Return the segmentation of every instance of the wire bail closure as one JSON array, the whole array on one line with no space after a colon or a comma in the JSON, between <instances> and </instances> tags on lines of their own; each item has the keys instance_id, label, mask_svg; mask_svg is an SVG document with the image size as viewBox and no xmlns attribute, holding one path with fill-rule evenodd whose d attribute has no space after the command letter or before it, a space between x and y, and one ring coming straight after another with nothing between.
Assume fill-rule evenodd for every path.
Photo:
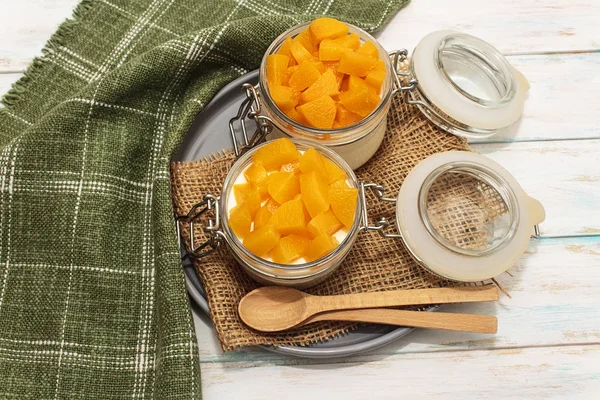
<instances>
[{"instance_id":1,"label":"wire bail closure","mask_svg":"<svg viewBox=\"0 0 600 400\"><path fill-rule=\"evenodd\" d=\"M387 233L385 231L391 223L384 217L380 218L375 225L369 225L368 212L366 198L366 189L370 189L375 195L379 201L394 203L396 203L396 199L387 197L384 196L385 188L381 185L372 183L366 184L359 182L359 193L361 205L362 207L360 231L375 231L385 238L403 238L399 233Z\"/></svg>"},{"instance_id":2,"label":"wire bail closure","mask_svg":"<svg viewBox=\"0 0 600 400\"><path fill-rule=\"evenodd\" d=\"M207 193L201 202L194 205L186 215L175 217L177 234L179 246L181 247L181 222L188 222L190 231L189 247L192 250L188 252L182 258L189 256L193 258L201 258L206 256L218 249L222 242L220 227L220 213L219 198ZM197 247L195 246L194 228L194 224L199 222L199 217L211 210L214 215L214 220L210 219L207 220L208 225L202 227L203 231L209 235L209 239Z\"/></svg>"},{"instance_id":3,"label":"wire bail closure","mask_svg":"<svg viewBox=\"0 0 600 400\"><path fill-rule=\"evenodd\" d=\"M255 86L249 83L242 84L241 90L245 92L246 98L240 105L237 115L229 120L229 129L234 149L235 154L238 158L247 151L264 141L267 134L271 132L273 128L273 123L271 119L265 115L261 115L262 105L258 89L259 85ZM253 119L257 127L251 137L248 136L248 130L246 126L246 119ZM242 143L238 143L235 124L238 120L241 128L242 136Z\"/></svg>"}]
</instances>

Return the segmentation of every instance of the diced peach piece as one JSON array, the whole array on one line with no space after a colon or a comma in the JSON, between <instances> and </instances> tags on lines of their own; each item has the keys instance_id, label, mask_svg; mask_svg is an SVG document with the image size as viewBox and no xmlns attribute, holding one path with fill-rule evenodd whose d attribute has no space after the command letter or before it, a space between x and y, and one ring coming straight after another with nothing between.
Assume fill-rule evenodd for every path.
<instances>
[{"instance_id":1,"label":"diced peach piece","mask_svg":"<svg viewBox=\"0 0 600 400\"><path fill-rule=\"evenodd\" d=\"M295 197L295 200L300 200L302 205L303 212L305 216L305 221L308 223L312 218L309 213L303 200L302 199L302 195L300 194ZM305 233L304 231L305 236L310 236L310 235L307 229Z\"/></svg>"},{"instance_id":2,"label":"diced peach piece","mask_svg":"<svg viewBox=\"0 0 600 400\"><path fill-rule=\"evenodd\" d=\"M331 18L318 18L312 21L309 27L313 39L318 43L325 39L332 39L347 35L349 28L346 24L338 20Z\"/></svg>"},{"instance_id":3,"label":"diced peach piece","mask_svg":"<svg viewBox=\"0 0 600 400\"><path fill-rule=\"evenodd\" d=\"M358 50L360 46L360 39L359 35L355 33L351 33L351 34L335 39L335 41L345 47L354 51Z\"/></svg>"},{"instance_id":4,"label":"diced peach piece","mask_svg":"<svg viewBox=\"0 0 600 400\"><path fill-rule=\"evenodd\" d=\"M300 41L294 39L290 45L290 51L293 57L298 64L302 64L304 62L309 62L315 60L311 53L304 47Z\"/></svg>"},{"instance_id":5,"label":"diced peach piece","mask_svg":"<svg viewBox=\"0 0 600 400\"><path fill-rule=\"evenodd\" d=\"M323 96L331 96L339 94L337 79L333 71L329 69L325 69L327 70L320 76L320 78L316 81L307 89L300 95L300 103L306 103L315 100Z\"/></svg>"},{"instance_id":6,"label":"diced peach piece","mask_svg":"<svg viewBox=\"0 0 600 400\"><path fill-rule=\"evenodd\" d=\"M285 112L295 107L297 103L297 100L291 87L284 86L278 85L269 85L269 91L272 98L275 103L279 108Z\"/></svg>"},{"instance_id":7,"label":"diced peach piece","mask_svg":"<svg viewBox=\"0 0 600 400\"><path fill-rule=\"evenodd\" d=\"M328 182L323 176L322 174L313 171L308 173L300 175L300 191L302 195L302 199L312 219L313 218L329 209Z\"/></svg>"},{"instance_id":8,"label":"diced peach piece","mask_svg":"<svg viewBox=\"0 0 600 400\"><path fill-rule=\"evenodd\" d=\"M352 90L340 93L339 98L342 105L352 112L362 117L364 117L371 113L379 103L379 97L375 93L372 97L367 87L357 87Z\"/></svg>"},{"instance_id":9,"label":"diced peach piece","mask_svg":"<svg viewBox=\"0 0 600 400\"><path fill-rule=\"evenodd\" d=\"M276 246L272 249L270 254L273 261L282 264L288 264L301 256L306 246L310 241L310 239L295 235L289 235L281 238ZM304 240L301 242L294 238L300 238Z\"/></svg>"},{"instance_id":10,"label":"diced peach piece","mask_svg":"<svg viewBox=\"0 0 600 400\"><path fill-rule=\"evenodd\" d=\"M267 225L248 234L243 240L243 244L250 252L257 256L262 257L268 254L269 251L276 246L281 236L270 223Z\"/></svg>"},{"instance_id":11,"label":"diced peach piece","mask_svg":"<svg viewBox=\"0 0 600 400\"><path fill-rule=\"evenodd\" d=\"M328 68L320 61L313 61L311 62L317 69L322 74L327 71Z\"/></svg>"},{"instance_id":12,"label":"diced peach piece","mask_svg":"<svg viewBox=\"0 0 600 400\"><path fill-rule=\"evenodd\" d=\"M339 179L329 185L330 189L333 188L350 188L345 178L343 179Z\"/></svg>"},{"instance_id":13,"label":"diced peach piece","mask_svg":"<svg viewBox=\"0 0 600 400\"><path fill-rule=\"evenodd\" d=\"M357 51L358 54L362 54L370 57L377 58L379 57L379 53L377 47L370 41L365 41L367 42L363 43Z\"/></svg>"},{"instance_id":14,"label":"diced peach piece","mask_svg":"<svg viewBox=\"0 0 600 400\"><path fill-rule=\"evenodd\" d=\"M278 54L271 54L266 57L267 77L270 86L273 85L281 85L284 79L286 71L288 67L289 61L289 57L284 55Z\"/></svg>"},{"instance_id":15,"label":"diced peach piece","mask_svg":"<svg viewBox=\"0 0 600 400\"><path fill-rule=\"evenodd\" d=\"M375 66L367 75L365 79L365 82L374 88L379 95L380 90L384 80L385 80L386 76L385 64L382 60L378 60L377 64Z\"/></svg>"},{"instance_id":16,"label":"diced peach piece","mask_svg":"<svg viewBox=\"0 0 600 400\"><path fill-rule=\"evenodd\" d=\"M350 228L354 222L356 208L358 189L354 188L346 188L335 185L330 185L328 193L328 198L331 204L331 208L336 217L348 228Z\"/></svg>"},{"instance_id":17,"label":"diced peach piece","mask_svg":"<svg viewBox=\"0 0 600 400\"><path fill-rule=\"evenodd\" d=\"M310 126L321 129L331 129L335 118L336 110L336 102L329 96L326 95L297 107L297 109Z\"/></svg>"},{"instance_id":18,"label":"diced peach piece","mask_svg":"<svg viewBox=\"0 0 600 400\"><path fill-rule=\"evenodd\" d=\"M344 73L357 76L362 77L366 76L369 72L375 65L377 63L377 59L371 57L366 55L353 52L346 52L340 60L338 67L338 71Z\"/></svg>"},{"instance_id":19,"label":"diced peach piece","mask_svg":"<svg viewBox=\"0 0 600 400\"><path fill-rule=\"evenodd\" d=\"M271 198L266 201L265 206L271 213L272 214L278 209L279 205L274 199Z\"/></svg>"},{"instance_id":20,"label":"diced peach piece","mask_svg":"<svg viewBox=\"0 0 600 400\"><path fill-rule=\"evenodd\" d=\"M304 235L306 232L306 220L302 205L302 199L294 199L283 204L275 211L271 217L270 222L279 233L283 235L296 234Z\"/></svg>"},{"instance_id":21,"label":"diced peach piece","mask_svg":"<svg viewBox=\"0 0 600 400\"><path fill-rule=\"evenodd\" d=\"M331 210L329 210L315 217L308 223L307 228L313 238L316 238L319 234L323 232L332 235L340 229L343 225Z\"/></svg>"},{"instance_id":22,"label":"diced peach piece","mask_svg":"<svg viewBox=\"0 0 600 400\"><path fill-rule=\"evenodd\" d=\"M258 191L262 200L266 200L270 198L270 196L268 192L268 178L256 185L253 185Z\"/></svg>"},{"instance_id":23,"label":"diced peach piece","mask_svg":"<svg viewBox=\"0 0 600 400\"><path fill-rule=\"evenodd\" d=\"M260 207L262 200L258 189L253 187L250 183L243 183L234 185L233 190L234 194L237 204L247 204L249 210L252 217Z\"/></svg>"},{"instance_id":24,"label":"diced peach piece","mask_svg":"<svg viewBox=\"0 0 600 400\"><path fill-rule=\"evenodd\" d=\"M311 239L307 236L303 235L292 234L285 237L290 240L290 243L300 255L303 255L305 251L307 245L310 243Z\"/></svg>"},{"instance_id":25,"label":"diced peach piece","mask_svg":"<svg viewBox=\"0 0 600 400\"><path fill-rule=\"evenodd\" d=\"M311 147L301 155L299 162L299 168L304 175L310 172L315 171L319 174L321 174L325 177L326 170L325 169L324 158L315 148Z\"/></svg>"},{"instance_id":26,"label":"diced peach piece","mask_svg":"<svg viewBox=\"0 0 600 400\"><path fill-rule=\"evenodd\" d=\"M290 46L292 41L292 37L287 37L276 53L282 55L292 58L292 55L290 50Z\"/></svg>"},{"instance_id":27,"label":"diced peach piece","mask_svg":"<svg viewBox=\"0 0 600 400\"><path fill-rule=\"evenodd\" d=\"M299 167L300 163L300 160L296 160L286 164L282 165L281 169L280 167L280 172L292 172L297 175L298 175L302 172Z\"/></svg>"},{"instance_id":28,"label":"diced peach piece","mask_svg":"<svg viewBox=\"0 0 600 400\"><path fill-rule=\"evenodd\" d=\"M333 162L325 157L322 157L323 163L325 167L326 176L328 177L328 182L329 184L333 183L338 180L342 179L346 179L346 173L339 167Z\"/></svg>"},{"instance_id":29,"label":"diced peach piece","mask_svg":"<svg viewBox=\"0 0 600 400\"><path fill-rule=\"evenodd\" d=\"M345 127L354 124L358 122L363 118L361 116L350 111L345 107L341 104L337 103L337 109L335 121L340 125L338 126Z\"/></svg>"},{"instance_id":30,"label":"diced peach piece","mask_svg":"<svg viewBox=\"0 0 600 400\"><path fill-rule=\"evenodd\" d=\"M308 262L316 260L325 256L333 251L340 243L332 236L324 233L322 233L311 241L307 246L305 250L304 257Z\"/></svg>"},{"instance_id":31,"label":"diced peach piece","mask_svg":"<svg viewBox=\"0 0 600 400\"><path fill-rule=\"evenodd\" d=\"M254 162L244 171L244 175L247 181L251 183L252 185L256 186L261 183L268 179L267 171L266 170L261 162Z\"/></svg>"},{"instance_id":32,"label":"diced peach piece","mask_svg":"<svg viewBox=\"0 0 600 400\"><path fill-rule=\"evenodd\" d=\"M303 125L306 125L306 122L301 114L294 108L289 110L286 112L286 115L296 122Z\"/></svg>"},{"instance_id":33,"label":"diced peach piece","mask_svg":"<svg viewBox=\"0 0 600 400\"><path fill-rule=\"evenodd\" d=\"M317 80L318 80L321 74L317 68L313 63L309 62L305 62L300 64L298 68L293 72L289 79L289 84L291 88L299 92L303 91L305 89L311 85Z\"/></svg>"},{"instance_id":34,"label":"diced peach piece","mask_svg":"<svg viewBox=\"0 0 600 400\"><path fill-rule=\"evenodd\" d=\"M269 142L254 152L252 156L255 162L261 162L267 170L274 170L279 169L282 165L290 162L299 159L299 155L295 145L290 139L284 138L280 138Z\"/></svg>"},{"instance_id":35,"label":"diced peach piece","mask_svg":"<svg viewBox=\"0 0 600 400\"><path fill-rule=\"evenodd\" d=\"M286 73L282 84L285 86L289 86L289 81L294 72L299 68L299 65L293 65L295 66L291 66L286 69Z\"/></svg>"},{"instance_id":36,"label":"diced peach piece","mask_svg":"<svg viewBox=\"0 0 600 400\"><path fill-rule=\"evenodd\" d=\"M313 38L309 29L306 29L296 36L295 39L296 40L302 44L311 54L314 53L318 50L317 48L317 44L313 42Z\"/></svg>"},{"instance_id":37,"label":"diced peach piece","mask_svg":"<svg viewBox=\"0 0 600 400\"><path fill-rule=\"evenodd\" d=\"M228 223L231 228L238 237L243 238L250 233L252 218L248 206L245 204L238 204L230 210Z\"/></svg>"},{"instance_id":38,"label":"diced peach piece","mask_svg":"<svg viewBox=\"0 0 600 400\"><path fill-rule=\"evenodd\" d=\"M269 223L272 213L266 205L260 208L257 212L254 219L254 230L259 229L265 226Z\"/></svg>"},{"instance_id":39,"label":"diced peach piece","mask_svg":"<svg viewBox=\"0 0 600 400\"><path fill-rule=\"evenodd\" d=\"M292 172L274 172L269 176L268 191L272 198L280 204L283 204L288 201L293 199L296 195L300 193L299 178Z\"/></svg>"},{"instance_id":40,"label":"diced peach piece","mask_svg":"<svg viewBox=\"0 0 600 400\"><path fill-rule=\"evenodd\" d=\"M339 61L348 49L338 42L330 39L326 39L321 42L319 49L319 59L322 61Z\"/></svg>"}]
</instances>

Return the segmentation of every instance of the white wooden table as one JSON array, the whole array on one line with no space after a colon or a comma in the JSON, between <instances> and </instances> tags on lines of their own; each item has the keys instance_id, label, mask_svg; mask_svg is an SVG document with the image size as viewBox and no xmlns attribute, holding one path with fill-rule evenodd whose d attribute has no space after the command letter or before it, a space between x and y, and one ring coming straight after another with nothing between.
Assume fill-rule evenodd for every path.
<instances>
[{"instance_id":1,"label":"white wooden table","mask_svg":"<svg viewBox=\"0 0 600 400\"><path fill-rule=\"evenodd\" d=\"M223 354L206 316L194 310L199 343L204 399L251 399L412 398L436 396L440 398L600 398L600 0L508 0L488 2L473 0L413 0L378 36L386 49L411 48L429 31L448 28L458 29L489 41L509 56L509 60L530 79L531 89L521 123L509 134L474 143L475 150L499 162L515 175L527 192L543 202L548 216L541 228L545 238L531 244L528 251L511 272L514 276L503 275L498 280L513 296L493 305L458 305L447 310L466 312L493 313L499 317L499 333L492 337L480 335L419 330L394 343L372 353L345 359L321 361L294 359L260 351ZM61 21L69 16L77 0L4 0L0 5L0 92L4 93L23 71Z\"/></svg>"}]
</instances>

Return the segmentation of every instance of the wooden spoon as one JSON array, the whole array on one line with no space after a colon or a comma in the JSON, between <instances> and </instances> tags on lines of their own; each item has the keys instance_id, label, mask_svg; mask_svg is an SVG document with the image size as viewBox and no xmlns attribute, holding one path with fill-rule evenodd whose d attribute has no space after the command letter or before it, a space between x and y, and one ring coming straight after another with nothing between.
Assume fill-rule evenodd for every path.
<instances>
[{"instance_id":1,"label":"wooden spoon","mask_svg":"<svg viewBox=\"0 0 600 400\"><path fill-rule=\"evenodd\" d=\"M480 333L497 333L497 320L496 316L467 314L402 310L386 309L360 309L358 310L345 310L331 311L318 314L312 316L300 323L297 327L302 326L319 321L349 321L413 327L438 329Z\"/></svg>"},{"instance_id":2,"label":"wooden spoon","mask_svg":"<svg viewBox=\"0 0 600 400\"><path fill-rule=\"evenodd\" d=\"M449 303L489 301L494 301L499 299L498 290L494 285L484 286L403 290L330 296L314 296L289 287L274 286L262 287L254 290L243 297L238 306L238 311L241 318L247 325L255 329L266 332L274 332L289 329L301 323L313 315L327 311L370 308Z\"/></svg>"}]
</instances>

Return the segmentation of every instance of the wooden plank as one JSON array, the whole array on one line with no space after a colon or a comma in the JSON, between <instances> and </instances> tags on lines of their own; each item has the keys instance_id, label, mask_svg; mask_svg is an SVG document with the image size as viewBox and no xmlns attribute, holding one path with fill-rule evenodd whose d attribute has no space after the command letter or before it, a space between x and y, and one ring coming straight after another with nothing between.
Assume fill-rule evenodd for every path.
<instances>
[{"instance_id":1,"label":"wooden plank","mask_svg":"<svg viewBox=\"0 0 600 400\"><path fill-rule=\"evenodd\" d=\"M441 29L457 29L480 37L491 42L503 52L579 51L600 48L596 30L597 17L600 13L600 3L581 0L569 1L554 0L543 2L534 0L483 2L476 0L454 0L451 7L444 7L434 0L421 0L412 2L394 17L378 36L380 40L388 50L402 47L412 49L421 38L430 32ZM11 2L0 14L0 71L23 71L34 56L39 55L41 48L62 21L70 15L78 0L30 0L19 2Z\"/></svg>"},{"instance_id":2,"label":"wooden plank","mask_svg":"<svg viewBox=\"0 0 600 400\"><path fill-rule=\"evenodd\" d=\"M596 27L600 13L600 3L581 0L564 1L560 0L538 1L534 0L522 1L505 1L483 2L476 0L456 0L447 6L435 0L421 0L412 2L394 17L389 24L377 37L387 50L402 48L413 49L420 39L429 33L437 30L448 29L458 30L481 38L491 43L504 53L531 53L565 51L598 50L600 45Z\"/></svg>"},{"instance_id":3,"label":"wooden plank","mask_svg":"<svg viewBox=\"0 0 600 400\"><path fill-rule=\"evenodd\" d=\"M597 73L600 69L600 53L591 53L587 54L566 54L527 56L508 56L509 61L529 79L531 87L525 105L522 118L518 122L502 132L489 138L471 142L505 142L556 139L600 138L600 126L599 122L600 106L597 95L600 91L600 80Z\"/></svg>"},{"instance_id":4,"label":"wooden plank","mask_svg":"<svg viewBox=\"0 0 600 400\"><path fill-rule=\"evenodd\" d=\"M498 315L499 329L497 335L485 335L420 329L401 339L383 348L375 350L369 356L422 353L455 350L513 348L528 346L550 346L562 344L570 345L600 342L600 278L596 267L600 264L600 237L560 239L544 239L532 242L528 250L511 271L512 275L504 274L497 279L512 297L502 296L498 304L466 304L445 306L441 311ZM208 318L196 309L194 315L202 363L225 363L243 366L265 364L302 364L310 361L291 358L259 350L222 354Z\"/></svg>"},{"instance_id":5,"label":"wooden plank","mask_svg":"<svg viewBox=\"0 0 600 400\"><path fill-rule=\"evenodd\" d=\"M502 165L513 175L528 194L542 202L546 211L546 219L541 225L542 234L549 235L600 234L600 168L600 140L553 141L518 143L474 144L473 149L481 154L488 156Z\"/></svg>"},{"instance_id":6,"label":"wooden plank","mask_svg":"<svg viewBox=\"0 0 600 400\"><path fill-rule=\"evenodd\" d=\"M498 399L597 398L600 388L600 369L598 365L600 345L594 345L553 348L535 348L483 351L464 351L421 354L404 354L386 357L363 357L352 362L330 363L315 363L311 365L265 366L258 368L241 368L224 364L201 364L203 395L205 399L263 399L278 398L303 400L309 397L320 399L342 398L347 399L376 399L421 398L454 399L459 398Z\"/></svg>"},{"instance_id":7,"label":"wooden plank","mask_svg":"<svg viewBox=\"0 0 600 400\"><path fill-rule=\"evenodd\" d=\"M5 71L17 72L23 71L34 57L40 55L42 47L63 21L71 16L72 11L79 2L78 0L28 0L10 2L10 4L2 4L2 10L0 14L0 72Z\"/></svg>"}]
</instances>

